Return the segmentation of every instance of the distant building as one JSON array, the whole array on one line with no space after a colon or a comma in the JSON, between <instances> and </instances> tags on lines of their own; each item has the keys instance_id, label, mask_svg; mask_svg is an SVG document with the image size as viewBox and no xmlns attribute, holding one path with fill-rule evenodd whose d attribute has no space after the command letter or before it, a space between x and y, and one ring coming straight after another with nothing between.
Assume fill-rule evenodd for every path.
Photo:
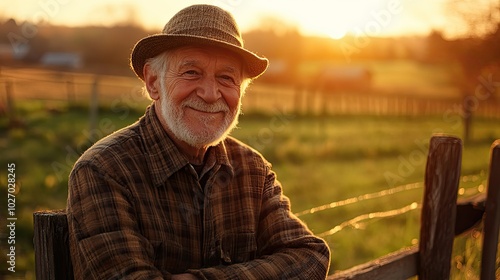
<instances>
[{"instance_id":1,"label":"distant building","mask_svg":"<svg viewBox=\"0 0 500 280\"><path fill-rule=\"evenodd\" d=\"M267 83L286 84L293 82L293 75L292 70L287 62L283 60L279 59L272 59L267 70L259 79L259 80Z\"/></svg>"},{"instance_id":2,"label":"distant building","mask_svg":"<svg viewBox=\"0 0 500 280\"><path fill-rule=\"evenodd\" d=\"M343 66L333 67L332 66L323 68L313 80L313 85L317 90L330 92L345 91L366 91L370 90L372 83L372 74L370 70L361 66Z\"/></svg>"},{"instance_id":3,"label":"distant building","mask_svg":"<svg viewBox=\"0 0 500 280\"><path fill-rule=\"evenodd\" d=\"M44 66L55 67L73 68L74 69L83 67L83 60L81 55L77 53L63 52L48 52L42 56L40 61Z\"/></svg>"},{"instance_id":4,"label":"distant building","mask_svg":"<svg viewBox=\"0 0 500 280\"><path fill-rule=\"evenodd\" d=\"M7 62L5 61L19 60L24 59L29 52L30 48L28 44L22 44L14 48L11 44L5 43L0 43L0 61L2 61Z\"/></svg>"}]
</instances>

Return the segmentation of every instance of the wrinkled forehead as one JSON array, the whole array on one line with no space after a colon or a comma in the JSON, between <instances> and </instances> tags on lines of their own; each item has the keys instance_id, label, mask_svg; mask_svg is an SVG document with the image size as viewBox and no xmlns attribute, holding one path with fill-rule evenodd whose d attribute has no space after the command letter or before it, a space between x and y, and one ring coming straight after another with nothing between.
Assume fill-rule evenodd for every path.
<instances>
[{"instance_id":1,"label":"wrinkled forehead","mask_svg":"<svg viewBox=\"0 0 500 280\"><path fill-rule=\"evenodd\" d=\"M207 47L188 46L175 49L171 51L172 67L176 68L193 66L194 67L204 67L213 66L221 70L226 70L243 75L243 68L244 70L243 60L237 55L225 49L214 47Z\"/></svg>"}]
</instances>

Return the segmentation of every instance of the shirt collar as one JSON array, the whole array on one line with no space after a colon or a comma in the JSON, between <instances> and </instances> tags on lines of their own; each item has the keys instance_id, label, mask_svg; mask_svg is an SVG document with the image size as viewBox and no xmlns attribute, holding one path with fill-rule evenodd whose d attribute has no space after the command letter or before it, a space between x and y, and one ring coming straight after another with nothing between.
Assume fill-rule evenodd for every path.
<instances>
[{"instance_id":1,"label":"shirt collar","mask_svg":"<svg viewBox=\"0 0 500 280\"><path fill-rule=\"evenodd\" d=\"M153 182L155 186L162 185L169 177L189 164L187 157L179 151L162 126L155 112L155 104L148 107L144 116L141 120L140 131L145 146L144 149L146 152L146 159ZM229 170L230 174L233 174L230 162L224 142L222 142L216 146L212 147L207 150L207 162L211 167L223 165Z\"/></svg>"}]
</instances>

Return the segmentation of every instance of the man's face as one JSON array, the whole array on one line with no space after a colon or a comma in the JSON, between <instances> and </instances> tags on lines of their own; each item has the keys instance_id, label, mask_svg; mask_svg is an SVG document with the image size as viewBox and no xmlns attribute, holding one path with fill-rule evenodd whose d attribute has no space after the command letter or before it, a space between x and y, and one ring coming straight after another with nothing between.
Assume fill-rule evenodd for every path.
<instances>
[{"instance_id":1,"label":"man's face","mask_svg":"<svg viewBox=\"0 0 500 280\"><path fill-rule=\"evenodd\" d=\"M214 48L203 48L185 47L173 51L164 78L159 74L160 95L159 102L161 115L168 130L173 136L195 148L200 148L216 144L223 140L237 124L241 106L242 65L239 59L226 51Z\"/></svg>"}]
</instances>

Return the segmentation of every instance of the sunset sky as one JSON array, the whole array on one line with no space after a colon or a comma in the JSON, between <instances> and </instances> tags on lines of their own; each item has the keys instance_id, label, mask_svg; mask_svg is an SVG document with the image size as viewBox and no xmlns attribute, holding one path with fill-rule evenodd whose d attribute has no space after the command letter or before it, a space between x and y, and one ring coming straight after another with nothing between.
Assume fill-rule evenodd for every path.
<instances>
[{"instance_id":1,"label":"sunset sky","mask_svg":"<svg viewBox=\"0 0 500 280\"><path fill-rule=\"evenodd\" d=\"M47 21L53 24L58 24L74 26L91 24L96 25L109 25L128 21L132 21L142 25L152 30L160 30L169 18L179 10L192 4L201 3L208 3L220 6L232 12L244 31L257 27L262 18L278 18L282 21L297 27L302 34L339 38L346 34L375 36L426 35L433 29L438 29L443 31L445 35L452 36L464 30L449 10L450 0L313 0L228 0L206 1L118 0L88 0L84 1L68 0L17 0L0 2L0 18L6 19L12 17L19 21L28 20L34 22Z\"/></svg>"}]
</instances>

